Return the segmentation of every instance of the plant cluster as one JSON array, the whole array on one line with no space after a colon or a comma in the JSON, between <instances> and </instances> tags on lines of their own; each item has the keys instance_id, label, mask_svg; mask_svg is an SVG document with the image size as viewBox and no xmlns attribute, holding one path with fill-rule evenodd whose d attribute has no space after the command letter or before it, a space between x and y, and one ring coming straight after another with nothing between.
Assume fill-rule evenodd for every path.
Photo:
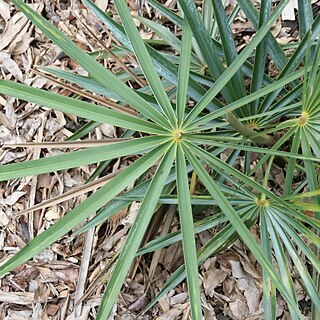
<instances>
[{"instance_id":1,"label":"plant cluster","mask_svg":"<svg viewBox=\"0 0 320 320\"><path fill-rule=\"evenodd\" d=\"M142 39L124 0L114 0L121 24L101 10L90 0L82 1L112 33L118 42L112 53L116 55L131 54L137 59L140 67L126 72L126 77L115 75L100 64L95 57L82 50L66 36L21 0L11 1L48 37L91 75L86 77L51 68L43 68L45 72L82 87L85 91L98 94L117 101L108 108L5 80L0 80L0 93L88 119L88 123L69 140L80 139L103 122L127 129L121 138L104 145L37 160L0 166L0 181L61 170L92 163L100 163L92 179L97 178L109 162L123 156L140 155L134 163L117 174L107 183L48 229L36 237L0 268L1 276L30 259L81 223L87 221L77 233L81 233L102 223L120 210L136 201L142 201L139 211L116 261L102 300L97 319L106 319L113 307L133 261L136 256L155 251L178 241L182 241L185 264L175 271L163 289L150 303L149 308L162 296L186 278L193 319L202 319L198 267L204 261L229 247L240 237L262 266L265 319L276 319L276 297L277 291L286 300L292 319L302 318L293 284L292 265L306 294L312 301L312 318L318 320L320 311L319 282L319 226L320 98L320 53L319 46L320 16L313 17L310 1L299 1L299 23L300 41L291 46L292 54L288 56L285 48L278 44L270 29L289 1L283 0L273 7L271 0L261 1L260 13L249 0L239 0L231 15L227 16L221 0L204 1L202 16L193 0L178 0L179 13L174 13L155 0L147 1L183 31L181 39L159 24L141 17L140 21L161 37L163 46L170 46L180 56L156 50ZM181 231L156 238L140 247L153 215L165 204L177 206ZM256 30L256 34L241 52L237 52L230 25L241 8ZM280 157L285 164L285 181L281 195L270 189L268 183L274 161ZM205 246L196 250L196 233L218 226L219 230ZM276 78L271 78L264 71L270 58L280 72ZM210 216L195 223L194 214L212 207L216 208ZM146 83L139 89L131 89L122 79ZM253 225L259 226L260 238L258 243L250 230ZM189 194L194 181L200 186L201 194ZM145 175L156 163L158 168L148 179ZM244 158L244 166L240 169L235 166L240 156ZM311 274L302 258L302 252L312 269ZM130 184L139 181L132 189L123 192ZM219 156L228 150L226 161ZM314 212L313 216L305 215L305 209ZM252 154L256 155L257 161L252 164ZM297 174L302 178L298 182L294 179ZM93 213L97 213L93 219L87 220ZM137 139L135 132L141 133Z\"/></svg>"}]
</instances>

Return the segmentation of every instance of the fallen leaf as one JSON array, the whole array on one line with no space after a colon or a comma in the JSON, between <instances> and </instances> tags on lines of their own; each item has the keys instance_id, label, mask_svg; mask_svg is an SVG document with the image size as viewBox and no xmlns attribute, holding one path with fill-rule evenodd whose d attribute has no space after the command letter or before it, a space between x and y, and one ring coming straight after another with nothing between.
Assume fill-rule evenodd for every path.
<instances>
[{"instance_id":1,"label":"fallen leaf","mask_svg":"<svg viewBox=\"0 0 320 320\"><path fill-rule=\"evenodd\" d=\"M49 316L53 316L56 315L60 308L60 306L56 304L49 304L47 307L46 311Z\"/></svg>"},{"instance_id":2,"label":"fallen leaf","mask_svg":"<svg viewBox=\"0 0 320 320\"><path fill-rule=\"evenodd\" d=\"M216 288L218 286L224 281L228 274L229 273L220 269L215 269L212 271L208 271L210 272L205 273L204 278L204 282L205 294L211 296L212 298L212 293Z\"/></svg>"},{"instance_id":3,"label":"fallen leaf","mask_svg":"<svg viewBox=\"0 0 320 320\"><path fill-rule=\"evenodd\" d=\"M28 18L21 12L19 12L13 16L8 22L4 31L0 37L0 52L10 44L28 22Z\"/></svg>"},{"instance_id":4,"label":"fallen leaf","mask_svg":"<svg viewBox=\"0 0 320 320\"><path fill-rule=\"evenodd\" d=\"M243 302L239 300L235 300L237 301L230 302L229 305L230 310L235 318L235 319L240 320L244 320L248 318L248 309L246 303Z\"/></svg>"},{"instance_id":5,"label":"fallen leaf","mask_svg":"<svg viewBox=\"0 0 320 320\"><path fill-rule=\"evenodd\" d=\"M26 192L19 191L15 191L17 192L14 192L6 198L2 200L0 198L0 204L3 200L3 204L8 205L6 206L11 206L15 204L22 196L26 194Z\"/></svg>"},{"instance_id":6,"label":"fallen leaf","mask_svg":"<svg viewBox=\"0 0 320 320\"><path fill-rule=\"evenodd\" d=\"M19 67L16 62L12 59L10 54L6 52L1 52L0 50L0 60L1 68L8 72L21 82L23 82L23 76L21 71Z\"/></svg>"},{"instance_id":7,"label":"fallen leaf","mask_svg":"<svg viewBox=\"0 0 320 320\"><path fill-rule=\"evenodd\" d=\"M2 0L0 0L0 16L2 16L6 24L7 22L10 18L10 8L9 4L5 2Z\"/></svg>"}]
</instances>

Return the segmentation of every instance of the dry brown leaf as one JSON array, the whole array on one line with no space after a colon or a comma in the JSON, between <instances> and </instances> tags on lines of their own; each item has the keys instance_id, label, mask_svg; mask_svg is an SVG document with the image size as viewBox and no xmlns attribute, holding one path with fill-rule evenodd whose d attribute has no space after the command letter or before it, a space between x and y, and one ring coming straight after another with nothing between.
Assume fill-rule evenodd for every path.
<instances>
[{"instance_id":1,"label":"dry brown leaf","mask_svg":"<svg viewBox=\"0 0 320 320\"><path fill-rule=\"evenodd\" d=\"M244 270L253 277L261 280L262 278L261 274L259 272L253 264L249 261L248 260L241 257L240 256L240 260Z\"/></svg>"},{"instance_id":2,"label":"dry brown leaf","mask_svg":"<svg viewBox=\"0 0 320 320\"><path fill-rule=\"evenodd\" d=\"M277 41L277 42L282 45L287 44L295 40L293 37L289 36L285 37L283 37L279 38L278 36Z\"/></svg>"},{"instance_id":3,"label":"dry brown leaf","mask_svg":"<svg viewBox=\"0 0 320 320\"><path fill-rule=\"evenodd\" d=\"M115 127L111 125L106 124L102 124L99 128L103 134L105 136L111 138L115 138L116 136Z\"/></svg>"},{"instance_id":4,"label":"dry brown leaf","mask_svg":"<svg viewBox=\"0 0 320 320\"><path fill-rule=\"evenodd\" d=\"M143 294L135 301L128 306L128 309L134 312L139 312L145 309L150 301L149 301L148 297L144 294Z\"/></svg>"},{"instance_id":5,"label":"dry brown leaf","mask_svg":"<svg viewBox=\"0 0 320 320\"><path fill-rule=\"evenodd\" d=\"M294 8L295 10L296 8L297 10L298 6L297 0L290 0L286 7L284 9L281 14L282 20L289 20L294 21L296 19L295 14Z\"/></svg>"},{"instance_id":6,"label":"dry brown leaf","mask_svg":"<svg viewBox=\"0 0 320 320\"><path fill-rule=\"evenodd\" d=\"M12 304L23 305L30 305L34 303L35 302L34 297L34 293L26 292L6 292L0 291L0 301ZM41 300L44 302L46 301Z\"/></svg>"},{"instance_id":7,"label":"dry brown leaf","mask_svg":"<svg viewBox=\"0 0 320 320\"><path fill-rule=\"evenodd\" d=\"M215 269L205 273L204 278L204 284L205 294L210 296L211 298L213 294L212 292L224 281L228 274L229 273L220 269Z\"/></svg>"},{"instance_id":8,"label":"dry brown leaf","mask_svg":"<svg viewBox=\"0 0 320 320\"><path fill-rule=\"evenodd\" d=\"M166 296L162 297L161 300L160 298L158 302L160 307L164 313L168 312L170 310L170 306L169 299L168 300Z\"/></svg>"},{"instance_id":9,"label":"dry brown leaf","mask_svg":"<svg viewBox=\"0 0 320 320\"><path fill-rule=\"evenodd\" d=\"M281 30L282 26L281 20L279 19L278 19L275 24L271 29L271 33L276 37L278 36Z\"/></svg>"},{"instance_id":10,"label":"dry brown leaf","mask_svg":"<svg viewBox=\"0 0 320 320\"><path fill-rule=\"evenodd\" d=\"M0 51L7 47L8 45L14 41L14 39L27 23L29 19L21 12L19 12L13 16L8 22L4 31L1 35L0 38Z\"/></svg>"},{"instance_id":11,"label":"dry brown leaf","mask_svg":"<svg viewBox=\"0 0 320 320\"><path fill-rule=\"evenodd\" d=\"M34 39L31 35L32 32L34 27L33 26L30 21L28 22L14 39L10 44L7 49L12 55L16 55L21 54L25 52L29 49L29 45Z\"/></svg>"},{"instance_id":12,"label":"dry brown leaf","mask_svg":"<svg viewBox=\"0 0 320 320\"><path fill-rule=\"evenodd\" d=\"M175 270L182 261L182 260L180 262L180 258L182 259L182 248L180 243L178 242L171 245L170 245L166 251L166 253L164 258L163 265L165 266L166 270L171 272L171 271Z\"/></svg>"},{"instance_id":13,"label":"dry brown leaf","mask_svg":"<svg viewBox=\"0 0 320 320\"><path fill-rule=\"evenodd\" d=\"M261 299L261 289L258 288L255 282L253 277L251 275L244 271L239 261L230 261L230 262L232 269L232 274L235 278L240 290L244 290L244 295L247 301L247 306L249 314L250 315L256 311L257 310L258 310Z\"/></svg>"},{"instance_id":14,"label":"dry brown leaf","mask_svg":"<svg viewBox=\"0 0 320 320\"><path fill-rule=\"evenodd\" d=\"M244 320L248 319L248 311L247 304L239 300L237 300L229 303L229 307L234 317L234 319L240 320Z\"/></svg>"},{"instance_id":15,"label":"dry brown leaf","mask_svg":"<svg viewBox=\"0 0 320 320\"><path fill-rule=\"evenodd\" d=\"M19 67L16 62L12 59L11 60L11 55L8 53L3 51L1 52L0 50L0 64L4 71L9 73L22 83L23 81L23 76L21 71Z\"/></svg>"},{"instance_id":16,"label":"dry brown leaf","mask_svg":"<svg viewBox=\"0 0 320 320\"><path fill-rule=\"evenodd\" d=\"M36 279L40 272L39 271L37 268L32 266L32 267L25 269L16 274L13 278L14 282L20 286L21 288L26 289L29 285L30 281Z\"/></svg>"},{"instance_id":17,"label":"dry brown leaf","mask_svg":"<svg viewBox=\"0 0 320 320\"><path fill-rule=\"evenodd\" d=\"M188 304L183 304L185 305L179 305L181 306L174 307L164 314L159 317L156 318L156 320L172 320L179 319L179 316L181 316L183 312L188 306Z\"/></svg>"},{"instance_id":18,"label":"dry brown leaf","mask_svg":"<svg viewBox=\"0 0 320 320\"><path fill-rule=\"evenodd\" d=\"M35 39L31 36L32 30L31 26L32 26L31 24L28 28L29 30L25 33L21 34L21 35L14 44L10 45L9 49L8 49L12 54L13 55L20 55L24 53L29 49L30 49L30 43Z\"/></svg>"},{"instance_id":19,"label":"dry brown leaf","mask_svg":"<svg viewBox=\"0 0 320 320\"><path fill-rule=\"evenodd\" d=\"M6 24L7 22L10 18L10 8L9 4L5 2L2 0L0 0L0 16L2 16Z\"/></svg>"},{"instance_id":20,"label":"dry brown leaf","mask_svg":"<svg viewBox=\"0 0 320 320\"><path fill-rule=\"evenodd\" d=\"M0 226L2 227L7 226L10 222L10 220L4 211L0 208ZM3 246L2 241L0 241L0 250ZM1 231L1 235L3 234Z\"/></svg>"},{"instance_id":21,"label":"dry brown leaf","mask_svg":"<svg viewBox=\"0 0 320 320\"><path fill-rule=\"evenodd\" d=\"M96 0L95 3L102 11L105 11L108 5L109 1L107 0Z\"/></svg>"},{"instance_id":22,"label":"dry brown leaf","mask_svg":"<svg viewBox=\"0 0 320 320\"><path fill-rule=\"evenodd\" d=\"M11 193L9 196L3 199L0 199L0 203L4 204L2 205L13 206L24 194L25 196L26 192L18 191Z\"/></svg>"},{"instance_id":23,"label":"dry brown leaf","mask_svg":"<svg viewBox=\"0 0 320 320\"><path fill-rule=\"evenodd\" d=\"M61 212L58 208L58 206L54 206L46 212L45 215L46 220L50 221L57 220L59 219L61 214L59 213Z\"/></svg>"},{"instance_id":24,"label":"dry brown leaf","mask_svg":"<svg viewBox=\"0 0 320 320\"><path fill-rule=\"evenodd\" d=\"M186 302L186 301L188 298L188 294L186 292L182 292L182 293L177 294L170 298L170 300L169 300L171 305L180 304Z\"/></svg>"},{"instance_id":25,"label":"dry brown leaf","mask_svg":"<svg viewBox=\"0 0 320 320\"><path fill-rule=\"evenodd\" d=\"M13 130L14 129L14 125L12 125L10 121L6 115L2 112L0 110L0 124L2 124L8 128L9 130Z\"/></svg>"},{"instance_id":26,"label":"dry brown leaf","mask_svg":"<svg viewBox=\"0 0 320 320\"><path fill-rule=\"evenodd\" d=\"M60 306L56 304L48 304L46 311L49 316L53 316L56 315L60 308Z\"/></svg>"}]
</instances>

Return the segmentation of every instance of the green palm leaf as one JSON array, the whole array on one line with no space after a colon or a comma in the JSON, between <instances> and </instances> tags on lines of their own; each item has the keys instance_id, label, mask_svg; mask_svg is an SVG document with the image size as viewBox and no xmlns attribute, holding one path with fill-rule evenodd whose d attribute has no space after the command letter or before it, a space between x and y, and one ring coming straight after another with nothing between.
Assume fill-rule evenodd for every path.
<instances>
[{"instance_id":1,"label":"green palm leaf","mask_svg":"<svg viewBox=\"0 0 320 320\"><path fill-rule=\"evenodd\" d=\"M5 166L0 167L0 181L21 177L40 174L47 172L51 172L64 169L67 169L78 166L102 161L132 154L136 154L146 150L155 146L155 144L162 144L169 140L166 138L160 137L154 136L156 137L149 137L120 142L100 147L90 148L66 154L14 164L10 164Z\"/></svg>"},{"instance_id":2,"label":"green palm leaf","mask_svg":"<svg viewBox=\"0 0 320 320\"><path fill-rule=\"evenodd\" d=\"M41 105L72 114L92 120L116 125L135 130L140 130L144 132L157 134L166 132L166 130L153 123L128 115L96 105L74 99L50 92L31 87L26 85L4 80L0 80L0 93L4 93L30 102L37 103Z\"/></svg>"},{"instance_id":3,"label":"green palm leaf","mask_svg":"<svg viewBox=\"0 0 320 320\"><path fill-rule=\"evenodd\" d=\"M45 19L39 15L27 5L20 0L13 0L12 2L47 36L63 50L67 54L85 69L102 85L109 89L137 110L149 118L161 124L165 128L170 128L168 121L143 99L137 94L133 93L133 91L114 75L109 71L104 68L92 57L83 51L66 36Z\"/></svg>"},{"instance_id":4,"label":"green palm leaf","mask_svg":"<svg viewBox=\"0 0 320 320\"><path fill-rule=\"evenodd\" d=\"M278 289L285 298L290 306L294 311L294 313L300 316L300 312L295 301L292 297L288 292L286 287L283 284L278 274L274 270L272 264L267 260L262 251L260 247L257 243L253 236L237 214L235 213L234 209L227 200L216 184L201 164L199 160L195 157L193 153L195 151L192 147L192 151L187 149L186 146L185 151L190 162L199 176L199 177L206 187L212 196L219 202L219 206L222 212L224 213L240 236L243 239L263 268L268 273L270 277L277 287Z\"/></svg>"},{"instance_id":5,"label":"green palm leaf","mask_svg":"<svg viewBox=\"0 0 320 320\"><path fill-rule=\"evenodd\" d=\"M169 151L167 146L167 152L158 168L148 189L145 196L133 225L132 226L122 249L116 265L109 281L103 297L97 318L101 320L106 318L109 314L118 296L120 290L137 251L156 207L158 198L159 198L173 163L175 152L175 146L170 146Z\"/></svg>"},{"instance_id":6,"label":"green palm leaf","mask_svg":"<svg viewBox=\"0 0 320 320\"><path fill-rule=\"evenodd\" d=\"M178 143L177 148L176 164L177 186L180 219L182 238L184 256L187 275L188 289L190 297L192 316L194 320L202 319L201 303L200 296L199 281L197 259L196 247L194 235L193 218L187 177L187 173L185 159L180 143Z\"/></svg>"},{"instance_id":7,"label":"green palm leaf","mask_svg":"<svg viewBox=\"0 0 320 320\"><path fill-rule=\"evenodd\" d=\"M149 168L168 149L168 145L159 146L154 152L150 153L139 159L132 165L121 172L108 183L97 191L86 200L80 204L57 222L30 242L6 263L0 267L0 276L3 276L4 274L38 254L47 247L91 215L119 193Z\"/></svg>"}]
</instances>

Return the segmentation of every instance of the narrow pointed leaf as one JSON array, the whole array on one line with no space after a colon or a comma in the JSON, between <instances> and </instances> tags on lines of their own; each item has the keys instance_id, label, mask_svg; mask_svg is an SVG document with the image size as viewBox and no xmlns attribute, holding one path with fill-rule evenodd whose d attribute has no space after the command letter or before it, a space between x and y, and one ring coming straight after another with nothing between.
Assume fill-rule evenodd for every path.
<instances>
[{"instance_id":1,"label":"narrow pointed leaf","mask_svg":"<svg viewBox=\"0 0 320 320\"><path fill-rule=\"evenodd\" d=\"M263 293L264 313L265 319L276 320L276 306L277 308L276 299L276 288L273 283L268 273L263 269ZM260 230L261 246L264 253L269 262L272 263L272 253L271 249L269 236L267 228L265 214L265 210L260 210L262 211L260 217L261 221L260 222Z\"/></svg>"},{"instance_id":2,"label":"narrow pointed leaf","mask_svg":"<svg viewBox=\"0 0 320 320\"><path fill-rule=\"evenodd\" d=\"M188 85L190 68L191 47L192 41L192 32L187 19L184 19L184 24L182 40L181 54L179 66L178 76L177 97L177 117L178 123L179 129L184 118L185 111L187 100Z\"/></svg>"},{"instance_id":3,"label":"narrow pointed leaf","mask_svg":"<svg viewBox=\"0 0 320 320\"><path fill-rule=\"evenodd\" d=\"M269 93L281 88L291 81L300 77L304 74L304 67L299 70L291 73L285 77L281 79L276 81L271 84L232 103L216 111L202 117L190 124L190 125L186 126L185 130L192 131L197 128L201 125L225 115L228 110L232 111L237 109L244 105L264 96Z\"/></svg>"},{"instance_id":4,"label":"narrow pointed leaf","mask_svg":"<svg viewBox=\"0 0 320 320\"><path fill-rule=\"evenodd\" d=\"M270 53L272 59L275 63L278 68L281 69L285 66L288 60L285 53L271 32L270 30L266 35L266 39L268 39L269 45L268 49ZM256 31L257 30L259 29L259 14L253 3L253 2L245 0L238 0L238 3L241 8L245 14L247 18L251 21Z\"/></svg>"},{"instance_id":5,"label":"narrow pointed leaf","mask_svg":"<svg viewBox=\"0 0 320 320\"><path fill-rule=\"evenodd\" d=\"M39 174L61 170L106 160L138 153L146 150L168 141L168 138L158 137L147 137L145 138L137 139L115 143L109 145L81 150L61 155L12 164L4 165L0 167L0 181L21 177Z\"/></svg>"},{"instance_id":6,"label":"narrow pointed leaf","mask_svg":"<svg viewBox=\"0 0 320 320\"><path fill-rule=\"evenodd\" d=\"M237 239L237 235L234 229L231 224L229 224L220 231L201 249L198 255L198 265L202 264L205 260L217 254L223 250L227 248ZM158 300L184 280L186 276L185 268L184 264L175 271L155 298L151 301L146 310L149 310ZM239 216L249 224L251 227L255 220L249 221L249 217L255 213L252 207L248 207L239 212Z\"/></svg>"},{"instance_id":7,"label":"narrow pointed leaf","mask_svg":"<svg viewBox=\"0 0 320 320\"><path fill-rule=\"evenodd\" d=\"M254 67L253 76L251 84L251 92L257 91L262 87L264 71L265 69L268 45L269 44L268 37L264 38L257 47L255 54L255 60ZM272 0L262 0L261 2L259 22L259 28L268 20L270 14L271 8ZM257 100L253 101L251 105L251 113L253 114L257 113L259 102L258 98Z\"/></svg>"},{"instance_id":8,"label":"narrow pointed leaf","mask_svg":"<svg viewBox=\"0 0 320 320\"><path fill-rule=\"evenodd\" d=\"M195 3L191 0L184 0L179 2L186 18L187 18L193 34L204 58L205 58L212 77L216 79L223 74L225 69L221 61L209 34L204 25ZM234 90L230 81L226 81L226 83L220 89L225 99L229 102L233 101L236 97Z\"/></svg>"},{"instance_id":9,"label":"narrow pointed leaf","mask_svg":"<svg viewBox=\"0 0 320 320\"><path fill-rule=\"evenodd\" d=\"M53 109L72 114L99 122L102 122L126 128L144 132L158 134L166 132L166 131L156 124L125 114L86 102L67 97L51 92L35 88L22 84L20 84L5 80L0 80L0 93L15 97L26 101L36 103Z\"/></svg>"},{"instance_id":10,"label":"narrow pointed leaf","mask_svg":"<svg viewBox=\"0 0 320 320\"><path fill-rule=\"evenodd\" d=\"M121 43L128 49L132 52L132 46L125 33L123 27L118 24L110 17L89 0L83 0L83 2L110 30ZM160 75L172 83L172 84L177 85L178 68L155 49L148 45L147 44L147 49L151 57L155 67ZM189 80L188 95L197 101L200 100L206 91L204 88L191 78ZM207 108L210 110L215 110L222 105L218 100L214 99L208 104Z\"/></svg>"},{"instance_id":11,"label":"narrow pointed leaf","mask_svg":"<svg viewBox=\"0 0 320 320\"><path fill-rule=\"evenodd\" d=\"M262 251L260 246L259 246L251 233L240 218L236 213L233 208L208 173L203 167L199 160L194 156L193 152L186 147L184 150L187 155L190 162L194 168L202 182L203 182L210 194L218 201L220 209L224 213L240 236L254 255L259 263L266 271L281 293L285 298L292 308L297 314L301 314L295 302L288 293L279 276L274 270L272 265L265 257Z\"/></svg>"},{"instance_id":12,"label":"narrow pointed leaf","mask_svg":"<svg viewBox=\"0 0 320 320\"><path fill-rule=\"evenodd\" d=\"M278 75L278 80L282 78L286 75L291 74L299 65L305 56L309 40L308 39L308 35L306 34L293 54L288 62L282 70L279 76ZM278 94L280 90L276 90L266 96L261 105L258 111L264 111L268 109ZM311 35L311 40L314 41L320 32L320 15L318 15L312 26Z\"/></svg>"},{"instance_id":13,"label":"narrow pointed leaf","mask_svg":"<svg viewBox=\"0 0 320 320\"><path fill-rule=\"evenodd\" d=\"M185 159L180 143L179 142L177 148L176 165L177 185L177 189L179 205L179 211L184 258L187 276L188 290L190 298L192 317L195 320L202 319L201 303L200 294L199 281L196 246L195 241L195 231L193 225L193 216L190 198L190 194Z\"/></svg>"},{"instance_id":14,"label":"narrow pointed leaf","mask_svg":"<svg viewBox=\"0 0 320 320\"><path fill-rule=\"evenodd\" d=\"M159 77L155 69L150 56L130 14L126 2L123 0L116 0L115 3L118 12L131 44L136 57L138 60L148 82L160 106L170 121L173 126L176 120L171 104L167 95L162 85Z\"/></svg>"},{"instance_id":15,"label":"narrow pointed leaf","mask_svg":"<svg viewBox=\"0 0 320 320\"><path fill-rule=\"evenodd\" d=\"M320 159L315 157L302 155L297 153L282 151L259 147L250 146L244 145L225 142L225 143L218 142L215 138L211 139L206 135L186 135L187 140L202 144L206 144L221 147L226 146L224 147L229 148L243 150L264 154L272 155L276 156L277 155L290 158L296 159L307 160L316 162L320 162Z\"/></svg>"},{"instance_id":16,"label":"narrow pointed leaf","mask_svg":"<svg viewBox=\"0 0 320 320\"><path fill-rule=\"evenodd\" d=\"M225 11L225 9L221 0L211 0L215 15L214 14L215 21L219 28L220 39L222 44L225 58L228 65L238 58L238 54L233 36ZM246 95L246 92L244 80L241 69L239 69L231 80L237 98L240 98ZM262 72L262 79L265 72ZM244 114L246 113L244 107L243 110Z\"/></svg>"},{"instance_id":17,"label":"narrow pointed leaf","mask_svg":"<svg viewBox=\"0 0 320 320\"><path fill-rule=\"evenodd\" d=\"M114 197L129 185L158 160L168 147L169 146L161 146L141 158L121 172L108 183L72 210L57 222L30 242L6 263L0 267L0 276L13 269L38 254L43 250L91 215Z\"/></svg>"},{"instance_id":18,"label":"narrow pointed leaf","mask_svg":"<svg viewBox=\"0 0 320 320\"><path fill-rule=\"evenodd\" d=\"M283 0L277 6L274 11L270 17L269 21L264 24L257 32L255 36L251 41L239 55L237 60L234 61L219 78L192 110L189 114L185 121L184 126L186 126L192 122L206 106L220 91L230 80L237 71L264 37L285 6L288 2L288 0Z\"/></svg>"},{"instance_id":19,"label":"narrow pointed leaf","mask_svg":"<svg viewBox=\"0 0 320 320\"><path fill-rule=\"evenodd\" d=\"M295 294L293 280L291 276L291 270L290 270L283 246L281 245L279 237L277 232L275 232L273 224L270 218L270 208L266 208L266 220L270 237L274 250L274 252L281 276L282 281L287 291L288 297L289 295L294 302L298 305L297 299ZM290 305L288 305L292 319L299 320L299 317L295 309Z\"/></svg>"},{"instance_id":20,"label":"narrow pointed leaf","mask_svg":"<svg viewBox=\"0 0 320 320\"><path fill-rule=\"evenodd\" d=\"M96 60L81 49L66 36L48 21L38 14L21 0L12 0L13 3L47 36L67 54L91 74L99 83L112 91L137 110L149 118L161 124L165 128L170 128L170 127L166 119L137 94L133 92L133 91L114 75L100 64Z\"/></svg>"},{"instance_id":21,"label":"narrow pointed leaf","mask_svg":"<svg viewBox=\"0 0 320 320\"><path fill-rule=\"evenodd\" d=\"M167 152L160 164L154 176L139 210L136 218L132 226L122 249L116 265L109 281L102 299L99 311L97 316L97 320L103 320L107 318L117 298L123 283L124 282L133 260L145 233L152 216L156 207L158 198L159 198L168 176L174 159L175 151L175 147L173 145Z\"/></svg>"},{"instance_id":22,"label":"narrow pointed leaf","mask_svg":"<svg viewBox=\"0 0 320 320\"><path fill-rule=\"evenodd\" d=\"M300 38L302 38L306 35L312 24L313 20L313 15L311 3L309 0L299 0L298 3L298 8L299 26Z\"/></svg>"}]
</instances>

